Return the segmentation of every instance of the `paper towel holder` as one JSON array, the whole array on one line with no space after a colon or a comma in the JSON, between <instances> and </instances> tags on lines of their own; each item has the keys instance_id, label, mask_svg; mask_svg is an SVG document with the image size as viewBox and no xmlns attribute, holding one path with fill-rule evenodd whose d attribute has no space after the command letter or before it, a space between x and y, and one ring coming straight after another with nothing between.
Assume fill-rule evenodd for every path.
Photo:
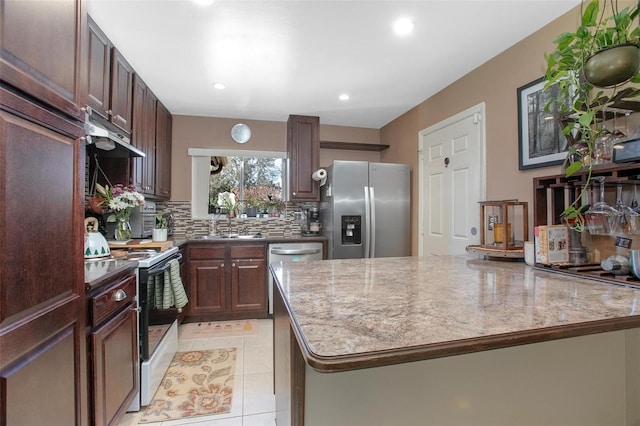
<instances>
[{"instance_id":1,"label":"paper towel holder","mask_svg":"<svg viewBox=\"0 0 640 426\"><path fill-rule=\"evenodd\" d=\"M326 183L327 177L327 173L325 169L321 168L317 170L312 174L312 180L320 182L320 186L324 186Z\"/></svg>"}]
</instances>

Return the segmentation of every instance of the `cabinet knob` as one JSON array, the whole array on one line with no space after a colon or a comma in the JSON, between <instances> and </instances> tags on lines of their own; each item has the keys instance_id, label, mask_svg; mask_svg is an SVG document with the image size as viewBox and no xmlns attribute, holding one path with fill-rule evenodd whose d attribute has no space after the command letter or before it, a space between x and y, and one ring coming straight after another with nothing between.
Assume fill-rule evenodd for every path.
<instances>
[{"instance_id":1,"label":"cabinet knob","mask_svg":"<svg viewBox=\"0 0 640 426\"><path fill-rule=\"evenodd\" d=\"M120 289L114 294L113 299L114 301L118 302L126 299L127 297L127 295L125 291L121 289Z\"/></svg>"},{"instance_id":2,"label":"cabinet knob","mask_svg":"<svg viewBox=\"0 0 640 426\"><path fill-rule=\"evenodd\" d=\"M224 268L225 266L225 264L223 263L221 263L221 268Z\"/></svg>"},{"instance_id":3,"label":"cabinet knob","mask_svg":"<svg viewBox=\"0 0 640 426\"><path fill-rule=\"evenodd\" d=\"M107 115L111 116L112 114L112 110L108 110L106 111Z\"/></svg>"},{"instance_id":4,"label":"cabinet knob","mask_svg":"<svg viewBox=\"0 0 640 426\"><path fill-rule=\"evenodd\" d=\"M232 263L232 267L236 267L236 264L234 263Z\"/></svg>"}]
</instances>

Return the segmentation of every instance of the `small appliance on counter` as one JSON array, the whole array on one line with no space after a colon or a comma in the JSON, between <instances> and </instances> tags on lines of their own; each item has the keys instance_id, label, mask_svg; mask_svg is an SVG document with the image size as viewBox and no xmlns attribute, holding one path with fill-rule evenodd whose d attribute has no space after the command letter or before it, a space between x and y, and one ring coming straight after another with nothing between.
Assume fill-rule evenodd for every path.
<instances>
[{"instance_id":1,"label":"small appliance on counter","mask_svg":"<svg viewBox=\"0 0 640 426\"><path fill-rule=\"evenodd\" d=\"M313 206L303 206L302 211L301 236L319 236L322 226L319 216L319 211L317 207Z\"/></svg>"},{"instance_id":2,"label":"small appliance on counter","mask_svg":"<svg viewBox=\"0 0 640 426\"><path fill-rule=\"evenodd\" d=\"M131 238L138 239L151 237L155 227L156 217L156 205L154 201L145 200L145 206L135 207L132 212L129 220L131 228ZM109 239L113 239L115 231L116 223L114 222L108 222L106 227L107 231L107 235Z\"/></svg>"}]
</instances>

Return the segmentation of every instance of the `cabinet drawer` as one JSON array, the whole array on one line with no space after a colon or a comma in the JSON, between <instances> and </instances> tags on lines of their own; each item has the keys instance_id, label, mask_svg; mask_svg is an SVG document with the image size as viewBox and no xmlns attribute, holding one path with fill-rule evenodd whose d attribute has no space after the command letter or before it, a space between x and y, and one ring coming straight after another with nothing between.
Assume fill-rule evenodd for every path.
<instances>
[{"instance_id":1,"label":"cabinet drawer","mask_svg":"<svg viewBox=\"0 0 640 426\"><path fill-rule=\"evenodd\" d=\"M136 277L132 275L120 281L95 295L90 297L89 301L90 311L90 325L93 327L97 326L109 317L109 316L135 299L136 293Z\"/></svg>"},{"instance_id":2,"label":"cabinet drawer","mask_svg":"<svg viewBox=\"0 0 640 426\"><path fill-rule=\"evenodd\" d=\"M189 247L189 259L225 259L225 245L211 245L213 246L197 247Z\"/></svg>"},{"instance_id":3,"label":"cabinet drawer","mask_svg":"<svg viewBox=\"0 0 640 426\"><path fill-rule=\"evenodd\" d=\"M232 259L241 258L265 258L265 245L239 245L237 246L230 246L230 255Z\"/></svg>"}]
</instances>

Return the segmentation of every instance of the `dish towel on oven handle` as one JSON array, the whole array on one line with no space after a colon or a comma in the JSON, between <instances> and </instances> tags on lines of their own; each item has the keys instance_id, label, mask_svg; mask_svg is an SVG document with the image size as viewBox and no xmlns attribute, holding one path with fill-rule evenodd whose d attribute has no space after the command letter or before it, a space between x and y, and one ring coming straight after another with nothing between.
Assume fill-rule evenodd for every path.
<instances>
[{"instance_id":1,"label":"dish towel on oven handle","mask_svg":"<svg viewBox=\"0 0 640 426\"><path fill-rule=\"evenodd\" d=\"M151 308L162 309L168 309L174 306L181 312L182 308L188 303L188 299L182 281L180 277L179 264L178 260L174 259L169 261L169 269L161 276L150 277L148 285L148 303Z\"/></svg>"}]
</instances>

